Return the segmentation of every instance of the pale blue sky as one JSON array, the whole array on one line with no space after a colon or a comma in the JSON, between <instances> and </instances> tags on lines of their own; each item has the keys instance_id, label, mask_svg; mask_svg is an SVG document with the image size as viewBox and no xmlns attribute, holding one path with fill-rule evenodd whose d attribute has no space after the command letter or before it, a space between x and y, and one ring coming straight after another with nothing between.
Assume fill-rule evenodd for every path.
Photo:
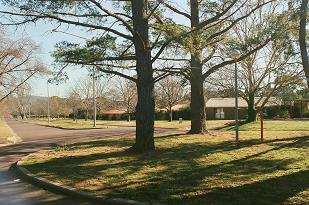
<instances>
[{"instance_id":1,"label":"pale blue sky","mask_svg":"<svg viewBox=\"0 0 309 205\"><path fill-rule=\"evenodd\" d=\"M10 26L6 29L11 38L30 37L35 43L41 47L41 50L39 56L42 60L44 64L52 70L52 65L53 59L50 55L54 49L55 44L61 41L78 42L83 42L84 40L80 38L71 36L67 34L62 33L58 33L51 32L53 28L57 28L58 24L40 21L35 24L28 24L24 26L18 28ZM77 66L77 68L72 67L66 70L69 75L69 79L66 83L59 85L50 85L50 95L66 96L70 88L74 86L78 81L87 76L88 72L86 69L82 69ZM32 94L39 96L47 96L47 79L52 76L42 76L31 80L30 82L32 86ZM91 35L77 29L73 27L68 28L64 25L58 30L64 31L78 35L87 38L92 38L88 36ZM179 16L177 16L176 21L185 21ZM0 4L1 11L4 7ZM173 14L171 11L171 17Z\"/></svg>"},{"instance_id":2,"label":"pale blue sky","mask_svg":"<svg viewBox=\"0 0 309 205\"><path fill-rule=\"evenodd\" d=\"M57 26L50 23L39 22L41 23L25 25L25 27L21 27L17 29L17 31L15 27L8 27L7 31L11 38L30 37L41 49L38 55L46 66L52 70L52 65L53 59L50 55L54 48L55 44L61 41L67 40L71 42L82 42L83 40L66 34L60 33L54 33L50 31ZM57 86L52 84L50 87L50 95L56 95L65 96L69 89L80 79L88 73L85 69L80 69L69 68L67 70L70 77L66 83ZM51 76L41 76L31 80L33 90L32 91L33 95L43 96L47 96L47 79ZM74 32L79 32L75 30Z\"/></svg>"}]
</instances>

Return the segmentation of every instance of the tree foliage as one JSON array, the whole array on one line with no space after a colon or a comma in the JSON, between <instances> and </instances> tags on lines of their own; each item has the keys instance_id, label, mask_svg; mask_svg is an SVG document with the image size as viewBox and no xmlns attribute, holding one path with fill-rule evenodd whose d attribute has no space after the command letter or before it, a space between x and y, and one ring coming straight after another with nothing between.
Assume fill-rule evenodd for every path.
<instances>
[{"instance_id":1,"label":"tree foliage","mask_svg":"<svg viewBox=\"0 0 309 205\"><path fill-rule=\"evenodd\" d=\"M43 64L40 60L36 55L39 48L29 39L24 38L20 39L14 40L8 38L3 30L0 36L0 102L2 101L13 93L17 91L17 89L25 84L28 80L36 75L45 73L46 69Z\"/></svg>"}]
</instances>

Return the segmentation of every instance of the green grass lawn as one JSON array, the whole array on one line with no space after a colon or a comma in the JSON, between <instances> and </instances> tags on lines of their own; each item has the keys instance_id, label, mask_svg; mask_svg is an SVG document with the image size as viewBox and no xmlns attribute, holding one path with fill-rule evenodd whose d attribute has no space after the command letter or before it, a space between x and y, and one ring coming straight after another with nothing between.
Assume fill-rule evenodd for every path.
<instances>
[{"instance_id":1,"label":"green grass lawn","mask_svg":"<svg viewBox=\"0 0 309 205\"><path fill-rule=\"evenodd\" d=\"M30 156L23 162L23 166L39 176L80 189L90 191L98 194L144 201L160 202L169 205L204 205L208 204L237 205L254 204L258 205L267 204L309 204L309 131L265 131L265 143L261 144L259 140L259 131L240 131L241 143L239 147L234 146L234 132L214 132L210 135L192 135L162 136L156 137L156 151L151 152L144 155L136 155L130 154L126 151L133 142L133 137L126 137L110 138L100 141L76 144L60 147L50 151L41 152Z\"/></svg>"},{"instance_id":2,"label":"green grass lawn","mask_svg":"<svg viewBox=\"0 0 309 205\"><path fill-rule=\"evenodd\" d=\"M309 121L291 120L264 120L264 130L271 131L309 131ZM46 119L34 119L30 120L26 120L26 121L39 124L55 126L56 127L70 129L93 129L93 124L92 120L85 121L84 119L78 119L76 122L71 119L52 119L49 125L48 123ZM207 128L210 130L234 130L234 126L229 125L235 121L229 120L207 120ZM171 122L165 121L155 121L155 127L170 128L189 130L191 122L189 121L185 121L181 124L176 120ZM123 121L115 121L97 120L97 128L105 128L119 126L135 126L135 121L129 121L131 122ZM256 131L260 130L260 122L258 121L256 122L250 123L240 126L240 131Z\"/></svg>"},{"instance_id":3,"label":"green grass lawn","mask_svg":"<svg viewBox=\"0 0 309 205\"><path fill-rule=\"evenodd\" d=\"M264 123L264 130L273 131L291 131L296 130L301 131L301 130L305 131L309 131L309 120L265 120ZM257 121L256 122L245 124L240 127L240 130L247 131L261 130L260 129L260 123L261 122Z\"/></svg>"},{"instance_id":4,"label":"green grass lawn","mask_svg":"<svg viewBox=\"0 0 309 205\"><path fill-rule=\"evenodd\" d=\"M191 121L187 120L185 120L180 124L178 120L175 120L171 122L168 121L158 120L159 121L155 121L155 127L167 128L184 129L190 129L191 123ZM227 120L209 120L208 122L207 120L207 125L208 129L216 129L221 127L226 126L226 124L231 122L233 121ZM126 121L104 121L101 123L106 125L125 126L129 126L127 125L135 126L135 121L128 122Z\"/></svg>"},{"instance_id":5,"label":"green grass lawn","mask_svg":"<svg viewBox=\"0 0 309 205\"><path fill-rule=\"evenodd\" d=\"M70 129L88 129L93 128L93 121L91 120L86 121L82 119L78 119L77 121L73 121L72 119L55 119L51 120L49 124L48 124L47 119L30 119L32 120L27 120L25 121L43 125L48 125L56 127ZM176 120L171 122L165 121L155 121L155 127L169 128L182 129L189 129L190 127L191 122L189 121L183 121L183 123L179 124L180 123ZM117 126L135 126L135 121L117 121L97 120L97 124L96 128L105 128ZM228 123L233 122L229 120L209 120L211 121L207 121L207 127L210 129L216 129L227 125L225 124Z\"/></svg>"},{"instance_id":6,"label":"green grass lawn","mask_svg":"<svg viewBox=\"0 0 309 205\"><path fill-rule=\"evenodd\" d=\"M11 136L14 136L14 134L10 127L7 124L4 120L4 119L0 117L0 144L4 144L7 143L7 138Z\"/></svg>"}]
</instances>

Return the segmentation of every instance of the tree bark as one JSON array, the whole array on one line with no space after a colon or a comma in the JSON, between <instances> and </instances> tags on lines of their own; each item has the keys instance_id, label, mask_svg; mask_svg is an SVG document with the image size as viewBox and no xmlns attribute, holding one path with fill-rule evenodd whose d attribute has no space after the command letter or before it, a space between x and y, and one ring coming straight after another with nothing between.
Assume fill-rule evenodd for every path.
<instances>
[{"instance_id":1,"label":"tree bark","mask_svg":"<svg viewBox=\"0 0 309 205\"><path fill-rule=\"evenodd\" d=\"M147 0L132 0L133 22L133 28L135 33L134 37L134 41L136 56L137 85L138 100L136 107L136 141L131 150L136 153L141 153L153 150L155 149L154 140L154 116L155 112L154 89L154 85L153 72L151 60L151 48L149 42L149 28L147 14Z\"/></svg>"},{"instance_id":2,"label":"tree bark","mask_svg":"<svg viewBox=\"0 0 309 205\"><path fill-rule=\"evenodd\" d=\"M89 112L87 108L86 110L85 121L88 121L89 116Z\"/></svg>"},{"instance_id":3,"label":"tree bark","mask_svg":"<svg viewBox=\"0 0 309 205\"><path fill-rule=\"evenodd\" d=\"M191 77L190 81L191 85L191 129L189 133L194 134L201 134L207 131L206 126L206 119L205 104L203 84L202 65L201 60L202 52L200 44L197 37L193 37L193 41L194 49L191 53L191 60L190 64L191 68ZM190 0L191 14L191 29L198 27L199 23L199 5L198 0Z\"/></svg>"},{"instance_id":4,"label":"tree bark","mask_svg":"<svg viewBox=\"0 0 309 205\"><path fill-rule=\"evenodd\" d=\"M127 121L130 122L131 120L131 116L130 112L128 112L128 116Z\"/></svg>"},{"instance_id":5,"label":"tree bark","mask_svg":"<svg viewBox=\"0 0 309 205\"><path fill-rule=\"evenodd\" d=\"M246 122L252 122L256 121L256 114L255 103L254 94L252 95L253 94L249 94L248 99L248 107L247 116L248 114Z\"/></svg>"},{"instance_id":6,"label":"tree bark","mask_svg":"<svg viewBox=\"0 0 309 205\"><path fill-rule=\"evenodd\" d=\"M302 0L300 11L300 22L299 37L299 41L301 54L303 67L306 78L306 80L308 88L309 88L309 63L307 47L306 36L306 30L308 7L308 0Z\"/></svg>"},{"instance_id":7,"label":"tree bark","mask_svg":"<svg viewBox=\"0 0 309 205\"><path fill-rule=\"evenodd\" d=\"M73 121L76 121L76 112L74 107L73 110Z\"/></svg>"},{"instance_id":8,"label":"tree bark","mask_svg":"<svg viewBox=\"0 0 309 205\"><path fill-rule=\"evenodd\" d=\"M173 120L173 115L172 106L169 106L169 122L172 122Z\"/></svg>"},{"instance_id":9,"label":"tree bark","mask_svg":"<svg viewBox=\"0 0 309 205\"><path fill-rule=\"evenodd\" d=\"M127 112L128 116L127 121L130 122L131 120L131 118L130 111L131 113L130 108L130 103L128 102L127 108Z\"/></svg>"},{"instance_id":10,"label":"tree bark","mask_svg":"<svg viewBox=\"0 0 309 205\"><path fill-rule=\"evenodd\" d=\"M202 70L201 69L192 69L191 76L191 129L189 133L194 134L201 134L207 132L206 123L205 101L204 94L202 72ZM191 67L196 64L192 63L191 62Z\"/></svg>"}]
</instances>

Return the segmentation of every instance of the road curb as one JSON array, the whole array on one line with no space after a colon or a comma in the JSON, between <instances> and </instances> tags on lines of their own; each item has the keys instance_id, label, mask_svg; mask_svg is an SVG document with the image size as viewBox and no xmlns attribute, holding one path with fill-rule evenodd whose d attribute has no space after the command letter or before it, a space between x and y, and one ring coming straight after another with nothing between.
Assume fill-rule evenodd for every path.
<instances>
[{"instance_id":1,"label":"road curb","mask_svg":"<svg viewBox=\"0 0 309 205\"><path fill-rule=\"evenodd\" d=\"M137 126L133 125L106 125L106 127L100 127L84 128L67 128L59 126L54 125L42 124L37 123L33 122L21 121L20 122L32 124L41 126L55 128L65 130L90 130L103 129L107 129L113 127L125 127L134 128ZM160 126L156 127L157 126L153 127L156 129L160 129L175 130L187 130L187 128L183 129L184 128L176 128L162 127Z\"/></svg>"},{"instance_id":2,"label":"road curb","mask_svg":"<svg viewBox=\"0 0 309 205\"><path fill-rule=\"evenodd\" d=\"M102 129L106 129L109 127L103 127L105 128L101 127L85 128L67 128L59 126L50 125L46 125L33 123L34 124L47 127L55 128L65 130L78 130L76 131L85 130L97 130Z\"/></svg>"},{"instance_id":3,"label":"road curb","mask_svg":"<svg viewBox=\"0 0 309 205\"><path fill-rule=\"evenodd\" d=\"M105 129L109 128L108 126L104 127L100 127L86 128L67 128L59 126L50 125L46 124L41 124L33 122L31 122L16 120L22 122L22 123L26 123L40 126L54 128L65 130L78 130L76 131L85 130L94 130Z\"/></svg>"},{"instance_id":4,"label":"road curb","mask_svg":"<svg viewBox=\"0 0 309 205\"><path fill-rule=\"evenodd\" d=\"M28 170L21 166L21 162L19 161L15 163L9 168L13 171L23 180L27 181L32 184L36 185L49 191L54 192L59 194L63 194L88 200L92 202L101 202L107 205L163 205L165 204L146 202L140 202L133 200L126 199L120 198L116 198L105 196L98 196L92 193L84 191L78 190L78 189L67 186L65 186L55 182L53 182L41 177L39 177L32 173Z\"/></svg>"}]
</instances>

